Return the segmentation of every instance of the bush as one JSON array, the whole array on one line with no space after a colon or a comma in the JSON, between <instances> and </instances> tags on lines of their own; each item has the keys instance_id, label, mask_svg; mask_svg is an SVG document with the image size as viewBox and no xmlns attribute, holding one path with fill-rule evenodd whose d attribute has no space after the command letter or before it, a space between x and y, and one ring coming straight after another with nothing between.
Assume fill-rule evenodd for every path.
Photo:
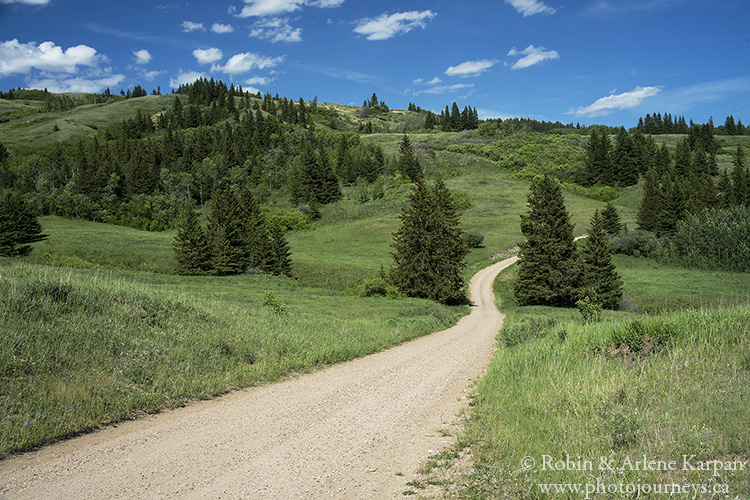
<instances>
[{"instance_id":1,"label":"bush","mask_svg":"<svg viewBox=\"0 0 750 500\"><path fill-rule=\"evenodd\" d=\"M480 248L485 238L484 234L480 232L476 231L471 231L464 233L463 237L466 243L467 247L472 248Z\"/></svg>"},{"instance_id":2,"label":"bush","mask_svg":"<svg viewBox=\"0 0 750 500\"><path fill-rule=\"evenodd\" d=\"M739 272L750 271L750 208L743 206L736 206L726 209L709 209L696 214L691 214L677 223L676 231L671 241L671 251L675 260L684 265L709 269L718 269Z\"/></svg>"},{"instance_id":3,"label":"bush","mask_svg":"<svg viewBox=\"0 0 750 500\"><path fill-rule=\"evenodd\" d=\"M347 293L354 296L361 297L380 297L395 298L400 296L398 289L393 285L389 284L384 278L380 277L366 281L363 283L348 288Z\"/></svg>"},{"instance_id":4,"label":"bush","mask_svg":"<svg viewBox=\"0 0 750 500\"><path fill-rule=\"evenodd\" d=\"M471 207L471 202L469 197L466 193L460 192L453 192L451 198L457 210L463 210L467 209Z\"/></svg>"},{"instance_id":5,"label":"bush","mask_svg":"<svg viewBox=\"0 0 750 500\"><path fill-rule=\"evenodd\" d=\"M662 246L654 233L639 229L635 230L626 230L622 231L611 239L614 253L618 253L638 257L648 257L655 256Z\"/></svg>"}]
</instances>

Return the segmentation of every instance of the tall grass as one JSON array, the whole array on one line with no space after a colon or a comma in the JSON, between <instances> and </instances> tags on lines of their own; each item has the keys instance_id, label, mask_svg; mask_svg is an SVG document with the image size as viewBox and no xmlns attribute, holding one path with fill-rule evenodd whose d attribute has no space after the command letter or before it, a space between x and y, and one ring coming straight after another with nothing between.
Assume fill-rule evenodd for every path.
<instances>
[{"instance_id":1,"label":"tall grass","mask_svg":"<svg viewBox=\"0 0 750 500\"><path fill-rule=\"evenodd\" d=\"M627 321L612 320L593 324L561 323L516 346L499 350L480 386L462 445L471 448L476 460L474 469L464 476L460 498L583 498L583 494L559 493L543 494L540 484L558 483L603 484L687 484L726 485L732 498L746 498L750 493L750 329L750 311L746 306L726 309L685 311ZM649 460L676 461L674 470L632 470L627 461L643 460L644 455ZM744 470L709 471L693 470L683 464L686 455L693 466L719 461L743 464ZM569 465L553 470L544 466L545 456L548 461L593 461L592 470L581 470ZM602 458L616 465L613 470L599 469ZM623 498L624 494L604 494L596 498ZM640 498L660 498L655 494L642 494Z\"/></svg>"},{"instance_id":2,"label":"tall grass","mask_svg":"<svg viewBox=\"0 0 750 500\"><path fill-rule=\"evenodd\" d=\"M212 397L226 391L276 379L293 372L302 372L368 354L450 325L465 312L465 308L448 308L424 300L344 297L325 290L301 288L291 280L262 276L239 276L226 278L184 277L142 273L62 269L0 260L0 391L0 455L24 450L111 422L184 404L191 399Z\"/></svg>"}]
</instances>

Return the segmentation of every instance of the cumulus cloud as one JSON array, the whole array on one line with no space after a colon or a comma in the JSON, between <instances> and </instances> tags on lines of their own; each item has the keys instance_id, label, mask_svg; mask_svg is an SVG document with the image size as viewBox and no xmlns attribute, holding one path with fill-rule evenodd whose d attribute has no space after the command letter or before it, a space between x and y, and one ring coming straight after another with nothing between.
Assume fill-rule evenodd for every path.
<instances>
[{"instance_id":1,"label":"cumulus cloud","mask_svg":"<svg viewBox=\"0 0 750 500\"><path fill-rule=\"evenodd\" d=\"M279 42L299 42L302 40L301 35L302 28L294 28L289 24L287 19L274 17L258 21L254 24L249 36L254 38L267 39L274 43Z\"/></svg>"},{"instance_id":2,"label":"cumulus cloud","mask_svg":"<svg viewBox=\"0 0 750 500\"><path fill-rule=\"evenodd\" d=\"M482 60L466 61L456 66L450 66L445 72L446 75L451 76L460 76L462 77L477 76L484 72L496 64L497 64L497 60L480 59Z\"/></svg>"},{"instance_id":3,"label":"cumulus cloud","mask_svg":"<svg viewBox=\"0 0 750 500\"><path fill-rule=\"evenodd\" d=\"M592 104L585 107L572 108L565 114L574 114L577 116L599 117L608 115L617 110L630 109L640 105L642 101L659 93L662 89L658 86L642 87L638 86L634 90L618 94L614 94L598 99Z\"/></svg>"},{"instance_id":4,"label":"cumulus cloud","mask_svg":"<svg viewBox=\"0 0 750 500\"><path fill-rule=\"evenodd\" d=\"M148 50L143 49L138 51L134 51L133 54L135 57L135 63L138 65L146 65L151 61L152 57Z\"/></svg>"},{"instance_id":5,"label":"cumulus cloud","mask_svg":"<svg viewBox=\"0 0 750 500\"><path fill-rule=\"evenodd\" d=\"M307 3L306 0L245 0L246 5L237 16L240 17L259 17L271 15L275 15L292 12L298 10Z\"/></svg>"},{"instance_id":6,"label":"cumulus cloud","mask_svg":"<svg viewBox=\"0 0 750 500\"><path fill-rule=\"evenodd\" d=\"M4 77L13 74L28 74L33 69L54 72L75 73L78 66L96 67L101 59L94 48L84 45L79 45L65 49L48 40L38 45L34 42L22 43L15 39L0 43L0 76Z\"/></svg>"},{"instance_id":7,"label":"cumulus cloud","mask_svg":"<svg viewBox=\"0 0 750 500\"><path fill-rule=\"evenodd\" d=\"M211 27L211 31L220 34L231 33L234 31L234 27L231 25L226 24L214 23Z\"/></svg>"},{"instance_id":8,"label":"cumulus cloud","mask_svg":"<svg viewBox=\"0 0 750 500\"><path fill-rule=\"evenodd\" d=\"M283 57L276 57L272 58L249 52L233 55L223 66L219 65L214 65L210 68L212 72L218 71L232 75L236 74L245 73L253 69L262 69L274 67L283 61Z\"/></svg>"},{"instance_id":9,"label":"cumulus cloud","mask_svg":"<svg viewBox=\"0 0 750 500\"><path fill-rule=\"evenodd\" d=\"M417 27L425 28L426 24L437 15L431 11L427 10L422 12L416 11L403 12L390 15L385 13L376 18L372 19L368 18L360 20L354 31L362 35L365 35L368 40L383 40L391 38L397 35L406 33Z\"/></svg>"},{"instance_id":10,"label":"cumulus cloud","mask_svg":"<svg viewBox=\"0 0 750 500\"><path fill-rule=\"evenodd\" d=\"M217 48L211 48L207 49L197 49L192 52L193 55L200 64L210 64L220 60L223 56L222 51Z\"/></svg>"},{"instance_id":11,"label":"cumulus cloud","mask_svg":"<svg viewBox=\"0 0 750 500\"><path fill-rule=\"evenodd\" d=\"M203 24L189 21L184 21L181 25L183 29L181 30L184 32L201 31L205 31L205 28Z\"/></svg>"},{"instance_id":12,"label":"cumulus cloud","mask_svg":"<svg viewBox=\"0 0 750 500\"><path fill-rule=\"evenodd\" d=\"M205 73L193 71L185 72L183 70L179 70L178 74L174 77L170 78L169 83L170 87L176 88L182 85L190 84L201 78L207 78Z\"/></svg>"},{"instance_id":13,"label":"cumulus cloud","mask_svg":"<svg viewBox=\"0 0 750 500\"><path fill-rule=\"evenodd\" d=\"M273 80L272 78L256 76L254 76L250 78L245 80L245 84L254 86L255 85L266 85L270 84Z\"/></svg>"},{"instance_id":14,"label":"cumulus cloud","mask_svg":"<svg viewBox=\"0 0 750 500\"><path fill-rule=\"evenodd\" d=\"M27 81L28 87L40 89L45 88L49 91L55 93L72 92L93 93L98 92L107 87L114 87L124 80L124 75L111 75L101 78L88 78L80 76L76 77L40 77Z\"/></svg>"},{"instance_id":15,"label":"cumulus cloud","mask_svg":"<svg viewBox=\"0 0 750 500\"><path fill-rule=\"evenodd\" d=\"M517 51L515 47L509 51L508 56L523 56L510 66L514 70L526 68L542 62L545 60L552 60L560 58L558 52L553 50L548 50L543 47L537 47L530 45L522 51Z\"/></svg>"},{"instance_id":16,"label":"cumulus cloud","mask_svg":"<svg viewBox=\"0 0 750 500\"><path fill-rule=\"evenodd\" d=\"M333 8L338 7L343 4L345 0L318 0L312 2L311 5L322 8Z\"/></svg>"},{"instance_id":17,"label":"cumulus cloud","mask_svg":"<svg viewBox=\"0 0 750 500\"><path fill-rule=\"evenodd\" d=\"M506 0L506 2L512 6L525 17L537 14L554 14L557 10L537 0Z\"/></svg>"}]
</instances>

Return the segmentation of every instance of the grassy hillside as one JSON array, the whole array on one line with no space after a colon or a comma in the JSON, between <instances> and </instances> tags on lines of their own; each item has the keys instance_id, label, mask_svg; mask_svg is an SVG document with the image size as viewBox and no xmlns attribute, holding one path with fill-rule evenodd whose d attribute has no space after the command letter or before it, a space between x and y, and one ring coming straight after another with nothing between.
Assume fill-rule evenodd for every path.
<instances>
[{"instance_id":1,"label":"grassy hillside","mask_svg":"<svg viewBox=\"0 0 750 500\"><path fill-rule=\"evenodd\" d=\"M448 307L418 299L355 298L320 289L302 288L293 280L265 276L183 277L141 272L64 269L0 259L0 402L0 456L146 412L182 405L190 399L211 397L236 388L272 381L294 372L301 372L361 356L451 325L466 311L464 307Z\"/></svg>"},{"instance_id":2,"label":"grassy hillside","mask_svg":"<svg viewBox=\"0 0 750 500\"><path fill-rule=\"evenodd\" d=\"M144 97L118 100L106 103L82 105L66 111L29 114L0 124L0 142L9 148L22 146L35 147L79 137L93 137L101 129L112 123L135 117L138 110L149 115L153 115L172 106L175 95L150 95ZM33 108L41 106L41 101L28 101L0 100L0 113L27 107Z\"/></svg>"}]
</instances>

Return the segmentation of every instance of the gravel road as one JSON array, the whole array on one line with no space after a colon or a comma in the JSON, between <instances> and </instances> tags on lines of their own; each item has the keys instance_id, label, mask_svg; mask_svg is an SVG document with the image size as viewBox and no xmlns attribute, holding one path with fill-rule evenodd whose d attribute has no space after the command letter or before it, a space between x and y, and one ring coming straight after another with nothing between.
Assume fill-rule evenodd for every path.
<instances>
[{"instance_id":1,"label":"gravel road","mask_svg":"<svg viewBox=\"0 0 750 500\"><path fill-rule=\"evenodd\" d=\"M401 498L407 482L414 478L420 463L452 441L437 430L455 419L457 412L465 406L470 384L488 365L503 318L494 305L492 286L496 274L516 261L514 256L476 273L470 284L471 312L454 327L369 356L273 384L251 388L97 431L0 462L0 499L201 499L381 499Z\"/></svg>"}]
</instances>

